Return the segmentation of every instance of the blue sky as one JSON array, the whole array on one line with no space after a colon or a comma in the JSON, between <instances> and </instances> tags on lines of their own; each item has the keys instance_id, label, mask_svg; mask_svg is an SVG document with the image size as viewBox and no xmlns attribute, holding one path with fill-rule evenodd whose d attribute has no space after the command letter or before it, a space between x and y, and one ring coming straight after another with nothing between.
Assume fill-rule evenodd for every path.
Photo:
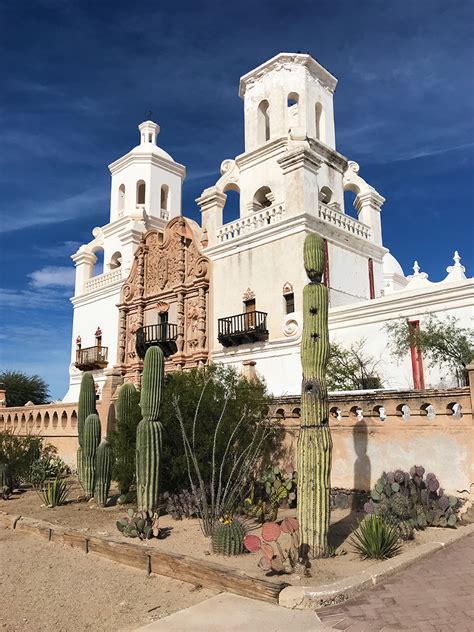
<instances>
[{"instance_id":1,"label":"blue sky","mask_svg":"<svg viewBox=\"0 0 474 632\"><path fill-rule=\"evenodd\" d=\"M183 206L184 214L197 218L196 196L215 181L221 161L243 152L242 103L238 96L238 77L279 52L309 52L340 80L335 97L337 150L361 164L361 174L387 198L383 211L384 241L408 274L415 258L434 281L444 278L454 250L459 250L470 277L473 273L473 42L474 4L468 0L428 0L385 2L379 0L241 1L237 3L133 1L25 0L0 3L0 62L2 81L0 108L0 196L2 212L0 299L0 367L39 373L49 382L53 398L61 398L67 389L72 309L68 299L72 292L73 266L69 258L79 244L90 240L92 227L108 222L109 173L106 166L138 143L137 124L146 118L149 109L161 127L159 144L187 167Z\"/></svg>"}]
</instances>

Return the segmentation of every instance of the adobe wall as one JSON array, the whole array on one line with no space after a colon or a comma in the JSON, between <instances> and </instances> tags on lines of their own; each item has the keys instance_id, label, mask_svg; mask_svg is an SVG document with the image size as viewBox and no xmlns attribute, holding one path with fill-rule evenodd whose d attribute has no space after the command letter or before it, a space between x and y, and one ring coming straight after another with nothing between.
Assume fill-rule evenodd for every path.
<instances>
[{"instance_id":1,"label":"adobe wall","mask_svg":"<svg viewBox=\"0 0 474 632\"><path fill-rule=\"evenodd\" d=\"M379 391L334 394L330 396L330 423L333 441L333 458L331 480L332 487L369 490L382 472L399 468L407 470L414 465L420 465L435 473L446 490L461 492L470 491L474 482L473 462L472 458L474 430L471 395L468 387L445 390L403 391ZM285 442L287 450L287 458L296 464L296 447L299 425L300 397L282 397L276 401L273 415L286 430Z\"/></svg>"}]
</instances>

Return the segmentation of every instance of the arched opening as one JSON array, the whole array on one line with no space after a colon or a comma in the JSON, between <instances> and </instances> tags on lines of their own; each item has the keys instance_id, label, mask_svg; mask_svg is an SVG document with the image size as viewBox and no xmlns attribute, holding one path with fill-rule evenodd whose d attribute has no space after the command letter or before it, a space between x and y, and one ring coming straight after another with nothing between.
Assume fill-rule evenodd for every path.
<instances>
[{"instance_id":1,"label":"arched opening","mask_svg":"<svg viewBox=\"0 0 474 632\"><path fill-rule=\"evenodd\" d=\"M24 413L21 416L21 426L25 426L26 422L26 417Z\"/></svg>"},{"instance_id":2,"label":"arched opening","mask_svg":"<svg viewBox=\"0 0 474 632\"><path fill-rule=\"evenodd\" d=\"M234 184L229 184L224 190L224 192L227 196L225 205L223 211L223 222L226 223L232 222L240 217L240 190L238 186Z\"/></svg>"},{"instance_id":3,"label":"arched opening","mask_svg":"<svg viewBox=\"0 0 474 632\"><path fill-rule=\"evenodd\" d=\"M120 217L123 215L125 206L125 186L126 185L122 184L119 186L118 193L118 198L117 202L118 216Z\"/></svg>"},{"instance_id":4,"label":"arched opening","mask_svg":"<svg viewBox=\"0 0 474 632\"><path fill-rule=\"evenodd\" d=\"M49 412L46 412L44 416L43 423L44 423L44 427L47 428L49 427L50 419L50 417Z\"/></svg>"},{"instance_id":5,"label":"arched opening","mask_svg":"<svg viewBox=\"0 0 474 632\"><path fill-rule=\"evenodd\" d=\"M161 204L160 208L165 211L169 211L169 206L168 208L169 200L169 189L168 185L162 185L161 190Z\"/></svg>"},{"instance_id":6,"label":"arched opening","mask_svg":"<svg viewBox=\"0 0 474 632\"><path fill-rule=\"evenodd\" d=\"M293 416L297 418L300 418L301 414L301 409L299 408L294 408L292 411Z\"/></svg>"},{"instance_id":7,"label":"arched opening","mask_svg":"<svg viewBox=\"0 0 474 632\"><path fill-rule=\"evenodd\" d=\"M426 416L429 420L431 420L435 419L436 415L436 413L433 406L429 403L426 403L421 406L420 411L420 412L422 416Z\"/></svg>"},{"instance_id":8,"label":"arched opening","mask_svg":"<svg viewBox=\"0 0 474 632\"><path fill-rule=\"evenodd\" d=\"M270 129L269 106L269 102L266 100L264 100L259 103L257 114L258 141L260 143L264 143L270 139Z\"/></svg>"},{"instance_id":9,"label":"arched opening","mask_svg":"<svg viewBox=\"0 0 474 632\"><path fill-rule=\"evenodd\" d=\"M38 411L36 418L36 426L39 427L41 426L41 415Z\"/></svg>"},{"instance_id":10,"label":"arched opening","mask_svg":"<svg viewBox=\"0 0 474 632\"><path fill-rule=\"evenodd\" d=\"M122 260L122 256L120 252L116 251L112 256L109 263L109 269L112 270L119 268L121 265Z\"/></svg>"},{"instance_id":11,"label":"arched opening","mask_svg":"<svg viewBox=\"0 0 474 632\"><path fill-rule=\"evenodd\" d=\"M67 426L67 414L64 410L61 416L61 427L64 428Z\"/></svg>"},{"instance_id":12,"label":"arched opening","mask_svg":"<svg viewBox=\"0 0 474 632\"><path fill-rule=\"evenodd\" d=\"M411 410L409 406L405 403L404 403L397 405L396 410L397 415L402 417L403 421L408 421L410 418L411 414Z\"/></svg>"},{"instance_id":13,"label":"arched opening","mask_svg":"<svg viewBox=\"0 0 474 632\"><path fill-rule=\"evenodd\" d=\"M288 128L299 125L299 95L293 92L288 95L287 100L287 114Z\"/></svg>"},{"instance_id":14,"label":"arched opening","mask_svg":"<svg viewBox=\"0 0 474 632\"><path fill-rule=\"evenodd\" d=\"M274 201L273 196L271 189L267 186L263 186L257 190L254 196L253 200L253 204L254 210L260 210L263 208L270 207Z\"/></svg>"},{"instance_id":15,"label":"arched opening","mask_svg":"<svg viewBox=\"0 0 474 632\"><path fill-rule=\"evenodd\" d=\"M58 424L58 415L56 411L53 414L52 420L52 424L53 428L56 428Z\"/></svg>"},{"instance_id":16,"label":"arched opening","mask_svg":"<svg viewBox=\"0 0 474 632\"><path fill-rule=\"evenodd\" d=\"M137 183L136 190L136 204L139 205L143 205L145 204L145 200L146 186L144 181L140 179Z\"/></svg>"},{"instance_id":17,"label":"arched opening","mask_svg":"<svg viewBox=\"0 0 474 632\"><path fill-rule=\"evenodd\" d=\"M324 203L329 204L331 202L333 194L332 190L327 186L322 186L319 192L319 200Z\"/></svg>"},{"instance_id":18,"label":"arched opening","mask_svg":"<svg viewBox=\"0 0 474 632\"><path fill-rule=\"evenodd\" d=\"M71 415L71 419L70 417L71 423L71 427L74 428L77 426L77 414L75 410L74 410Z\"/></svg>"},{"instance_id":19,"label":"arched opening","mask_svg":"<svg viewBox=\"0 0 474 632\"><path fill-rule=\"evenodd\" d=\"M103 274L104 270L104 251L102 247L97 247L94 251L94 253L96 260L93 266L91 277L94 277Z\"/></svg>"},{"instance_id":20,"label":"arched opening","mask_svg":"<svg viewBox=\"0 0 474 632\"><path fill-rule=\"evenodd\" d=\"M355 202L358 191L354 188L348 187L344 189L344 210L345 214L350 216L358 220L358 214L357 210L355 206Z\"/></svg>"},{"instance_id":21,"label":"arched opening","mask_svg":"<svg viewBox=\"0 0 474 632\"><path fill-rule=\"evenodd\" d=\"M383 421L387 418L386 417L385 407L380 405L378 405L374 407L373 411L377 417L379 417L380 420Z\"/></svg>"},{"instance_id":22,"label":"arched opening","mask_svg":"<svg viewBox=\"0 0 474 632\"><path fill-rule=\"evenodd\" d=\"M325 132L325 117L323 108L321 103L317 102L315 108L315 123L316 139L324 143L326 141Z\"/></svg>"},{"instance_id":23,"label":"arched opening","mask_svg":"<svg viewBox=\"0 0 474 632\"><path fill-rule=\"evenodd\" d=\"M281 409L277 409L275 413L275 418L280 419L285 419L285 413L284 409L280 408Z\"/></svg>"},{"instance_id":24,"label":"arched opening","mask_svg":"<svg viewBox=\"0 0 474 632\"><path fill-rule=\"evenodd\" d=\"M30 413L28 419L28 424L31 428L32 427L34 422L34 418L32 413Z\"/></svg>"},{"instance_id":25,"label":"arched opening","mask_svg":"<svg viewBox=\"0 0 474 632\"><path fill-rule=\"evenodd\" d=\"M13 423L15 427L18 423L18 415L16 414L15 413Z\"/></svg>"},{"instance_id":26,"label":"arched opening","mask_svg":"<svg viewBox=\"0 0 474 632\"><path fill-rule=\"evenodd\" d=\"M332 418L338 421L341 421L342 417L342 411L337 407L335 406L330 409L330 414Z\"/></svg>"}]
</instances>

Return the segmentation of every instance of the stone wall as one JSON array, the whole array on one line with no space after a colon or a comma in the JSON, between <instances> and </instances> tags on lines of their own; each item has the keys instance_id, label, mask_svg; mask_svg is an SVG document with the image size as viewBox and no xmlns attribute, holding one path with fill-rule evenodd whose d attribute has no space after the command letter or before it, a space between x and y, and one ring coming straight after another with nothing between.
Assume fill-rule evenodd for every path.
<instances>
[{"instance_id":1,"label":"stone wall","mask_svg":"<svg viewBox=\"0 0 474 632\"><path fill-rule=\"evenodd\" d=\"M468 387L445 390L349 392L330 395L330 422L334 446L331 483L333 487L366 490L370 489L383 471L400 468L406 470L415 464L423 466L437 475L446 490L459 492L470 491L474 482L472 457L474 437L472 395ZM296 463L296 446L299 426L300 406L300 397L283 397L276 400L273 415L286 430L286 458Z\"/></svg>"}]
</instances>

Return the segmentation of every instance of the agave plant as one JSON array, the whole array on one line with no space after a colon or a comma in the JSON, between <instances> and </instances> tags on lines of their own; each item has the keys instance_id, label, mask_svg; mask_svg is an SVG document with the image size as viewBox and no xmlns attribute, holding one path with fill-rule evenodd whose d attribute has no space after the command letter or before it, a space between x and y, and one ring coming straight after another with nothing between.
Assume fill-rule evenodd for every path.
<instances>
[{"instance_id":1,"label":"agave plant","mask_svg":"<svg viewBox=\"0 0 474 632\"><path fill-rule=\"evenodd\" d=\"M365 559L387 559L396 555L401 550L401 544L398 529L384 520L380 515L372 514L367 516L359 523L358 527L353 533L350 542L359 556Z\"/></svg>"},{"instance_id":2,"label":"agave plant","mask_svg":"<svg viewBox=\"0 0 474 632\"><path fill-rule=\"evenodd\" d=\"M36 490L43 503L46 507L51 508L62 505L66 502L70 486L66 479L55 478L55 479L46 481L42 486L36 488Z\"/></svg>"}]
</instances>

